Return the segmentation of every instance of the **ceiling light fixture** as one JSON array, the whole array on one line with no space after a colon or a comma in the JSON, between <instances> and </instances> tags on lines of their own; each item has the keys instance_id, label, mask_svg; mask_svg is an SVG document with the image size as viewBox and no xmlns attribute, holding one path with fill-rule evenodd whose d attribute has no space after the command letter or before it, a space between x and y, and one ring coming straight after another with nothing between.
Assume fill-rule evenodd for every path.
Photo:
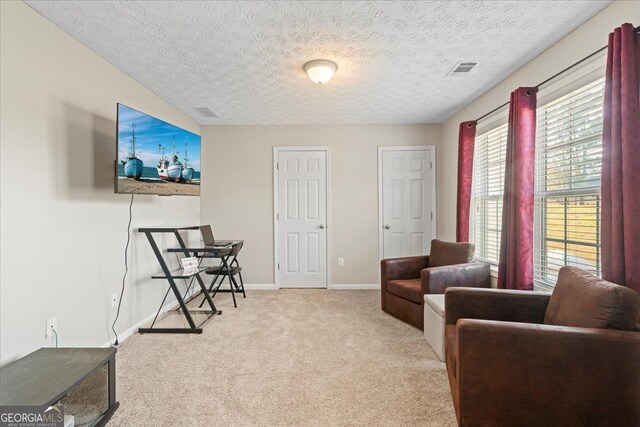
<instances>
[{"instance_id":1,"label":"ceiling light fixture","mask_svg":"<svg viewBox=\"0 0 640 427\"><path fill-rule=\"evenodd\" d=\"M304 70L307 74L311 81L318 84L322 84L326 83L330 80L337 69L337 65L333 62L328 60L313 60L308 62L303 66Z\"/></svg>"}]
</instances>

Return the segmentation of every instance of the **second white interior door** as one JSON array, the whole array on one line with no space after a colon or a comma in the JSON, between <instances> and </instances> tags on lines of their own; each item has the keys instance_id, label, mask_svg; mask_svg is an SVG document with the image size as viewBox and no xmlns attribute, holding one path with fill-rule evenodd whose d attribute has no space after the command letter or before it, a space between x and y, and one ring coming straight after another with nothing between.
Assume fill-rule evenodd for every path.
<instances>
[{"instance_id":1,"label":"second white interior door","mask_svg":"<svg viewBox=\"0 0 640 427\"><path fill-rule=\"evenodd\" d=\"M277 160L278 192L278 207L277 211L278 231L278 261L276 267L276 272L279 288L327 288L327 151L290 151L279 151Z\"/></svg>"},{"instance_id":2,"label":"second white interior door","mask_svg":"<svg viewBox=\"0 0 640 427\"><path fill-rule=\"evenodd\" d=\"M433 213L432 196L434 189L431 170L433 166L432 150L426 149L396 150L390 150L382 151L382 198L380 202L382 206L382 218L383 258L401 257L428 254L430 250L430 243L433 236Z\"/></svg>"}]
</instances>

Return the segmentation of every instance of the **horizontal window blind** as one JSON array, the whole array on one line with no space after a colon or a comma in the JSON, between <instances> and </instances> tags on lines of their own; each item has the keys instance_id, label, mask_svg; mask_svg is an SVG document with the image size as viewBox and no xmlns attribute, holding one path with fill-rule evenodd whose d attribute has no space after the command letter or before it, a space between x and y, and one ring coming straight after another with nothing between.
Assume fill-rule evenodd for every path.
<instances>
[{"instance_id":1,"label":"horizontal window blind","mask_svg":"<svg viewBox=\"0 0 640 427\"><path fill-rule=\"evenodd\" d=\"M473 188L472 207L471 205L472 219L471 224L472 228L471 239L476 247L475 258L494 265L498 264L499 256L504 182L504 170L506 158L507 125L506 123L479 134L475 137Z\"/></svg>"},{"instance_id":2,"label":"horizontal window blind","mask_svg":"<svg viewBox=\"0 0 640 427\"><path fill-rule=\"evenodd\" d=\"M600 78L538 108L537 115L535 222L534 233L534 281L543 288L555 285L559 268L566 265L579 266L600 275L600 193L602 150L602 126L604 79Z\"/></svg>"}]
</instances>

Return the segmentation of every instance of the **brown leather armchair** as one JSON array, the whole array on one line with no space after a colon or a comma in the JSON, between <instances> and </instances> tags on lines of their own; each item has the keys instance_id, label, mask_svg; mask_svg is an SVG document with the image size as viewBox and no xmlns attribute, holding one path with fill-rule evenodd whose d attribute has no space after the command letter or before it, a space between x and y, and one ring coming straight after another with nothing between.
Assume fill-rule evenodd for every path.
<instances>
[{"instance_id":1,"label":"brown leather armchair","mask_svg":"<svg viewBox=\"0 0 640 427\"><path fill-rule=\"evenodd\" d=\"M450 386L459 426L640 426L640 332L636 324L640 310L640 295L633 290L607 282L575 267L561 268L553 294L537 292L488 289L448 289L445 293L445 326L446 360Z\"/></svg>"},{"instance_id":2,"label":"brown leather armchair","mask_svg":"<svg viewBox=\"0 0 640 427\"><path fill-rule=\"evenodd\" d=\"M424 311L423 307L425 294L441 294L449 287L457 286L472 287L490 287L490 266L486 264L472 262L475 246L469 243L450 243L437 240L433 240L431 244L431 252L429 256L421 256L387 259L381 261L381 304L382 310L422 330Z\"/></svg>"}]
</instances>

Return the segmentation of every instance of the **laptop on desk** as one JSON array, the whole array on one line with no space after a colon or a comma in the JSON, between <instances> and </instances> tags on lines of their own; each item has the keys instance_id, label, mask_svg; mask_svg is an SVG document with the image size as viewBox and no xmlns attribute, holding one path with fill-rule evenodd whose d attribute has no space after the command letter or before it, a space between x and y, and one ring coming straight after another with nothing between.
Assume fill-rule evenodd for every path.
<instances>
[{"instance_id":1,"label":"laptop on desk","mask_svg":"<svg viewBox=\"0 0 640 427\"><path fill-rule=\"evenodd\" d=\"M203 242L205 247L222 247L227 246L233 244L233 241L229 240L216 240L213 233L212 229L210 225L203 225L205 226L200 226L200 230L203 238Z\"/></svg>"}]
</instances>

